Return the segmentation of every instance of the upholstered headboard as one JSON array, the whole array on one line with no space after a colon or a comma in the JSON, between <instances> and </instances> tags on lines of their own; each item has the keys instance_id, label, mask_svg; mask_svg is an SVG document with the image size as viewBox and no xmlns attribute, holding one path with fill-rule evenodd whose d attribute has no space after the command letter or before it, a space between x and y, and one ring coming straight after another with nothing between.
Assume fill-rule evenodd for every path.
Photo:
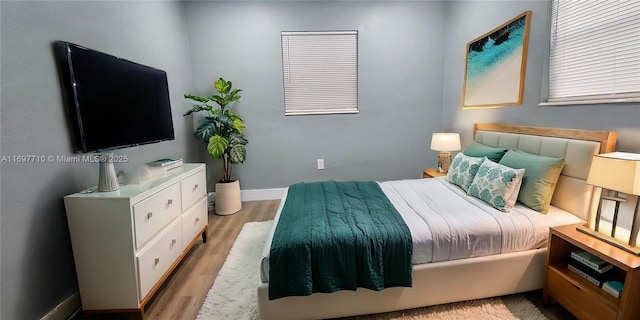
<instances>
[{"instance_id":1,"label":"upholstered headboard","mask_svg":"<svg viewBox=\"0 0 640 320\"><path fill-rule=\"evenodd\" d=\"M589 214L590 202L592 197L593 187L586 184L587 178L593 155L599 153L614 152L617 134L613 132L519 126L500 124L483 124L479 123L474 125L474 141L488 146L512 149L518 149L529 153L565 159L565 165L562 171L552 199L551 205L572 213L581 218L587 220Z\"/></svg>"}]
</instances>

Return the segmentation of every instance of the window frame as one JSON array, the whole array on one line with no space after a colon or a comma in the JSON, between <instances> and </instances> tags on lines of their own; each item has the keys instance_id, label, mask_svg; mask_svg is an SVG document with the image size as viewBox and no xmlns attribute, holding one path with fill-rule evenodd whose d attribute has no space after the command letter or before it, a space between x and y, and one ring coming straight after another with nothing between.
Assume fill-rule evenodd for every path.
<instances>
[{"instance_id":1,"label":"window frame","mask_svg":"<svg viewBox=\"0 0 640 320\"><path fill-rule=\"evenodd\" d=\"M281 31L281 38L284 106L285 115L352 114L359 114L358 103L358 30L339 30L337 31ZM345 48L337 48L333 51L328 50L324 47L306 55L300 54L292 58L310 61L309 65L300 67L300 64L291 63L290 49L296 44L291 42L292 37L304 37L303 41L310 43L314 40L326 41L322 43L337 45L344 41ZM309 73L301 77L293 77L294 80L305 78L307 82L297 81L292 81L291 74L292 68L297 72L304 72L307 67ZM304 87L309 86L310 82L325 81L326 85L320 86L314 85L315 90L307 91ZM331 55L340 53L341 49L345 59L327 59ZM304 49L312 51L314 45L318 46L320 42L311 45ZM330 104L341 106L334 108L321 106ZM334 79L329 79L332 73L324 70L334 70ZM345 38L335 42L330 39L336 39L341 36L345 36ZM333 62L328 67L319 63ZM340 66L350 68L346 71L340 70ZM299 105L300 101L305 101L306 105ZM339 86L342 82L347 84Z\"/></svg>"},{"instance_id":2,"label":"window frame","mask_svg":"<svg viewBox=\"0 0 640 320\"><path fill-rule=\"evenodd\" d=\"M551 73L552 55L554 35L554 23L556 4L564 0L551 0L548 8L549 12L548 16L549 20L547 32L547 47L544 67L543 70L543 79L547 80L546 85L543 85L541 94L544 101L540 102L538 106L563 106L582 105L603 104L636 103L640 102L640 90L627 93L613 93L594 95L579 95L564 97L550 97L552 86Z\"/></svg>"}]
</instances>

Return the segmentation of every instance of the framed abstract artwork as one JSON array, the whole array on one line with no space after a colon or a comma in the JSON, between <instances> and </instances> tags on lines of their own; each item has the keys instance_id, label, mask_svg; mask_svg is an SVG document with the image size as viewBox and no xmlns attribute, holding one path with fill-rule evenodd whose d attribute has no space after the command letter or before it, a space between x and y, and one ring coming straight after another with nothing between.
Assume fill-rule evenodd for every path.
<instances>
[{"instance_id":1,"label":"framed abstract artwork","mask_svg":"<svg viewBox=\"0 0 640 320\"><path fill-rule=\"evenodd\" d=\"M464 109L484 108L492 108L506 106L521 105L523 100L524 82L526 66L526 62L531 15L531 11L526 11L496 28L467 43L465 71L462 96L462 104Z\"/></svg>"}]
</instances>

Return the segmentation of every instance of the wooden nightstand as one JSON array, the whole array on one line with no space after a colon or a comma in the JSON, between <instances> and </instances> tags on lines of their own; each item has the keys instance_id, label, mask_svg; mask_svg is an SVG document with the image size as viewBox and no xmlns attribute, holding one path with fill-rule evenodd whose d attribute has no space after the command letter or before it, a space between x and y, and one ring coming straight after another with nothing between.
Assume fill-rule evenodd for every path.
<instances>
[{"instance_id":1,"label":"wooden nightstand","mask_svg":"<svg viewBox=\"0 0 640 320\"><path fill-rule=\"evenodd\" d=\"M552 298L580 319L595 319L599 320L610 319L625 320L638 319L640 315L640 258L605 242L578 231L575 229L579 224L570 225L550 228L550 231L542 306L547 306ZM595 285L570 271L567 266L571 252L580 249L585 250L612 264L615 268L609 272L611 280L617 280L625 283L620 299L614 297Z\"/></svg>"},{"instance_id":2,"label":"wooden nightstand","mask_svg":"<svg viewBox=\"0 0 640 320\"><path fill-rule=\"evenodd\" d=\"M448 174L445 172L439 172L438 169L434 168L428 168L423 170L423 178L433 178L438 177L445 176Z\"/></svg>"}]
</instances>

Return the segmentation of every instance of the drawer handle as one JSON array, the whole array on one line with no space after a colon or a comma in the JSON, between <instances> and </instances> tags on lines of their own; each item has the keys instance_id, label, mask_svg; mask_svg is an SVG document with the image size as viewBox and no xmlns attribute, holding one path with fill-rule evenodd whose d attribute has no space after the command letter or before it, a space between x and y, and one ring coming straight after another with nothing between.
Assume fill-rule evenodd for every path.
<instances>
[{"instance_id":1,"label":"drawer handle","mask_svg":"<svg viewBox=\"0 0 640 320\"><path fill-rule=\"evenodd\" d=\"M177 242L177 240L176 239L172 239L171 244L171 246L175 245Z\"/></svg>"},{"instance_id":2,"label":"drawer handle","mask_svg":"<svg viewBox=\"0 0 640 320\"><path fill-rule=\"evenodd\" d=\"M160 261L159 257L158 257L154 259L154 265L158 265Z\"/></svg>"},{"instance_id":3,"label":"drawer handle","mask_svg":"<svg viewBox=\"0 0 640 320\"><path fill-rule=\"evenodd\" d=\"M170 205L174 202L173 201L172 199L168 199L168 200L167 204Z\"/></svg>"},{"instance_id":4,"label":"drawer handle","mask_svg":"<svg viewBox=\"0 0 640 320\"><path fill-rule=\"evenodd\" d=\"M200 186L197 184L195 184L193 188L194 190L198 188Z\"/></svg>"},{"instance_id":5,"label":"drawer handle","mask_svg":"<svg viewBox=\"0 0 640 320\"><path fill-rule=\"evenodd\" d=\"M153 213L152 212L148 212L147 215L147 219L151 219L153 217Z\"/></svg>"},{"instance_id":6,"label":"drawer handle","mask_svg":"<svg viewBox=\"0 0 640 320\"><path fill-rule=\"evenodd\" d=\"M198 223L200 220L200 218L195 218L195 223Z\"/></svg>"}]
</instances>

